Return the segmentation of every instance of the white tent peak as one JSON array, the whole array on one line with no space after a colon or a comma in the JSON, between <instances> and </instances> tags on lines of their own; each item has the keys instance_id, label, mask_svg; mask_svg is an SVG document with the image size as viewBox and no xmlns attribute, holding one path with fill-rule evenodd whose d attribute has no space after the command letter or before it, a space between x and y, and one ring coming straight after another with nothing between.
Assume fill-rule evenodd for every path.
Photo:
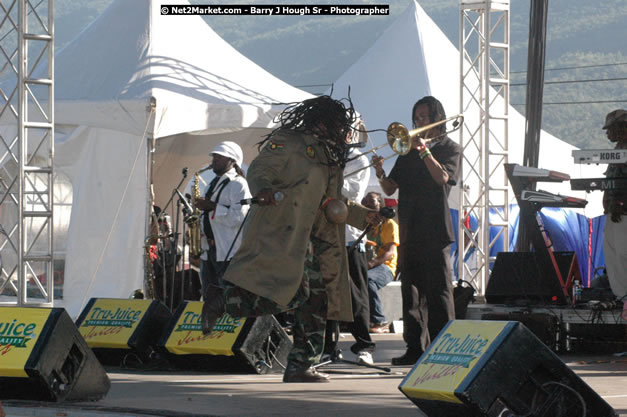
<instances>
[{"instance_id":1,"label":"white tent peak","mask_svg":"<svg viewBox=\"0 0 627 417\"><path fill-rule=\"evenodd\" d=\"M102 14L80 33L78 37L56 54L56 101L121 102L143 100L145 106L151 97L156 97L157 124L154 132L157 137L192 131L201 131L211 128L231 128L235 119L243 126L267 127L272 121L263 114L274 105L307 98L307 94L276 78L238 52L212 30L200 16L178 15L161 15L161 2L154 0L115 0ZM182 112L206 115L204 123L198 118L195 125L177 126L175 120L168 120L181 116ZM186 0L175 0L168 4L190 5Z\"/></svg>"},{"instance_id":2,"label":"white tent peak","mask_svg":"<svg viewBox=\"0 0 627 417\"><path fill-rule=\"evenodd\" d=\"M67 177L63 191L72 207L55 205L55 252L59 259L65 259L63 298L54 304L66 308L71 316L77 316L91 297L125 298L144 285L145 237L151 233L150 222L151 202L160 207L174 219L179 219L176 200L169 199L191 179L192 174L209 163L209 153L219 141L230 140L242 145L246 164L258 154L256 144L275 128L274 117L285 108L284 104L302 101L313 96L283 82L246 58L217 35L201 17L160 15L161 0L113 0L110 6L69 44L55 54L55 174ZM15 135L15 123L6 125L0 118L0 135ZM185 0L168 0L168 4L189 5ZM182 177L183 168L189 168L190 177ZM58 239L61 230L67 230L65 238Z\"/></svg>"}]
</instances>

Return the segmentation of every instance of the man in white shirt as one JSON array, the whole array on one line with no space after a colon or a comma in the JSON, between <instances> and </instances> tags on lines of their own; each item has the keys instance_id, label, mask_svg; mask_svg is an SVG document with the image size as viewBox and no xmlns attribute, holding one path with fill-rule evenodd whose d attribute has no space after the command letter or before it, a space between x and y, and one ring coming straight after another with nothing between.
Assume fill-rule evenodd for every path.
<instances>
[{"instance_id":1,"label":"man in white shirt","mask_svg":"<svg viewBox=\"0 0 627 417\"><path fill-rule=\"evenodd\" d=\"M211 153L212 159L211 167L216 176L205 189L204 197L196 200L196 207L203 211L201 218L201 228L202 232L201 245L202 249L201 260L201 278L203 297L208 284L223 287L222 277L230 260L239 248L241 241L240 227L250 206L241 204L241 200L251 198L247 182L241 167L243 160L243 153L241 147L234 142L224 141L219 143Z\"/></svg>"}]
</instances>

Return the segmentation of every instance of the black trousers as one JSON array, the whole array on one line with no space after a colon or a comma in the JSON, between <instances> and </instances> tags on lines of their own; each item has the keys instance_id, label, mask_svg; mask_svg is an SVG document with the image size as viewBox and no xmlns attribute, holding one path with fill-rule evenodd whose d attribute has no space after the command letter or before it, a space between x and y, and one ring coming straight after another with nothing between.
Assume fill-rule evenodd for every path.
<instances>
[{"instance_id":1,"label":"black trousers","mask_svg":"<svg viewBox=\"0 0 627 417\"><path fill-rule=\"evenodd\" d=\"M375 343L373 342L369 333L370 315L368 291L368 280L367 276L368 268L366 253L356 250L348 250L348 258L349 272L351 280L351 296L353 312L353 322L349 324L349 329L356 342L350 348L353 353L357 353L364 350L372 352L375 348ZM331 320L327 321L325 353L329 353L335 350L338 342L334 334L338 323Z\"/></svg>"},{"instance_id":2,"label":"black trousers","mask_svg":"<svg viewBox=\"0 0 627 417\"><path fill-rule=\"evenodd\" d=\"M401 245L403 249L400 261L403 320L403 337L407 345L408 352L413 355L421 355L446 324L454 318L454 303L450 254L450 244L442 248L428 248L409 242Z\"/></svg>"},{"instance_id":3,"label":"black trousers","mask_svg":"<svg viewBox=\"0 0 627 417\"><path fill-rule=\"evenodd\" d=\"M218 286L224 288L224 283L222 278L230 262L231 261L217 261L216 256L216 249L213 245L207 253L208 257L206 261L201 260L200 275L202 289L201 287L203 298L205 293L205 292L208 285Z\"/></svg>"}]
</instances>

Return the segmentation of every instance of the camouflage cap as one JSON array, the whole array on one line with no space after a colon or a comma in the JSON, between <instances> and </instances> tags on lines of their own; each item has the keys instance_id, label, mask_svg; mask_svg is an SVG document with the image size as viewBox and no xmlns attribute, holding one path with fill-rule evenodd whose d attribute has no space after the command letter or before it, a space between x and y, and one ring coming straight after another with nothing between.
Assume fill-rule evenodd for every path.
<instances>
[{"instance_id":1,"label":"camouflage cap","mask_svg":"<svg viewBox=\"0 0 627 417\"><path fill-rule=\"evenodd\" d=\"M627 122L627 110L621 109L617 109L607 114L604 126L603 125L602 129L606 129L611 125L616 122L624 121Z\"/></svg>"}]
</instances>

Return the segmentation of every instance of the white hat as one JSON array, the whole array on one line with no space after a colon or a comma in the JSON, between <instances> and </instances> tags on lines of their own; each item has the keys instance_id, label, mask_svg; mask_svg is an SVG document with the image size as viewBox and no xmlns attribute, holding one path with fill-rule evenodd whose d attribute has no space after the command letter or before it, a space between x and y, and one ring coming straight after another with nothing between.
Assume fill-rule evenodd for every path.
<instances>
[{"instance_id":1,"label":"white hat","mask_svg":"<svg viewBox=\"0 0 627 417\"><path fill-rule=\"evenodd\" d=\"M243 162L243 153L241 147L237 143L230 141L224 141L219 143L211 153L212 154L217 154L233 159L237 165L241 167Z\"/></svg>"}]
</instances>

